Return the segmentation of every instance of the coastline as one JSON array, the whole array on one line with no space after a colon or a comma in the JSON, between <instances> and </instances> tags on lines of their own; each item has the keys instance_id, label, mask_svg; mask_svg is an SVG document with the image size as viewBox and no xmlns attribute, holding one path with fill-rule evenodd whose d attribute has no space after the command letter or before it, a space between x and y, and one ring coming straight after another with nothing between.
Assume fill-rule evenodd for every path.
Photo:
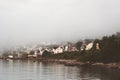
<instances>
[{"instance_id":1,"label":"coastline","mask_svg":"<svg viewBox=\"0 0 120 80\"><path fill-rule=\"evenodd\" d=\"M29 60L30 60L34 62L51 62L63 64L66 66L84 66L82 67L87 66L91 66L102 67L112 69L120 69L120 62L113 62L115 63L111 62L109 63L97 62L93 63L87 62L81 62L74 59L75 60L67 59L51 59L41 58L35 59L37 58L28 59L30 58L25 59L21 58L16 58L18 59L0 59L1 60L26 60L24 61Z\"/></svg>"},{"instance_id":2,"label":"coastline","mask_svg":"<svg viewBox=\"0 0 120 80\"><path fill-rule=\"evenodd\" d=\"M72 60L60 59L49 59L45 60L42 61L46 62L53 62L62 63L66 66L92 66L103 67L113 69L120 69L120 62L116 62L112 63L114 62L106 63L98 62L94 63L86 62L81 62L76 60Z\"/></svg>"}]
</instances>

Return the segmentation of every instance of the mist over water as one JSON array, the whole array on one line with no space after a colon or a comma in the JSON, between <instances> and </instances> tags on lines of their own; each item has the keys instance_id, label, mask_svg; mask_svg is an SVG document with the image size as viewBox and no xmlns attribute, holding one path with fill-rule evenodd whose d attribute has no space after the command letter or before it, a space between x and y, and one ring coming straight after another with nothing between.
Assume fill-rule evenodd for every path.
<instances>
[{"instance_id":1,"label":"mist over water","mask_svg":"<svg viewBox=\"0 0 120 80\"><path fill-rule=\"evenodd\" d=\"M18 45L22 45L31 43L41 43L45 42L49 43L52 42L54 43L68 41L73 41L88 38L99 38L105 35L110 35L112 34L120 31L120 8L120 1L118 0L9 0L0 0L0 48L5 48L14 46Z\"/></svg>"}]
</instances>

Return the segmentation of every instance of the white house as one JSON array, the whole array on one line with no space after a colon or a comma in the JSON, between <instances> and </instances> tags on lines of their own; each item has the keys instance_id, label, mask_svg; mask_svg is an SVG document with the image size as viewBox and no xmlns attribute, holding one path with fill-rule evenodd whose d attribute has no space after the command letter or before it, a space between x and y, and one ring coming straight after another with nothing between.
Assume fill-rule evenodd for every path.
<instances>
[{"instance_id":1,"label":"white house","mask_svg":"<svg viewBox=\"0 0 120 80\"><path fill-rule=\"evenodd\" d=\"M44 51L45 50L40 49L40 55L42 55Z\"/></svg>"},{"instance_id":2,"label":"white house","mask_svg":"<svg viewBox=\"0 0 120 80\"><path fill-rule=\"evenodd\" d=\"M63 47L57 47L55 50L53 47L53 52L54 54L63 53Z\"/></svg>"},{"instance_id":3,"label":"white house","mask_svg":"<svg viewBox=\"0 0 120 80\"><path fill-rule=\"evenodd\" d=\"M64 51L68 51L68 46L66 44Z\"/></svg>"},{"instance_id":4,"label":"white house","mask_svg":"<svg viewBox=\"0 0 120 80\"><path fill-rule=\"evenodd\" d=\"M93 42L92 42L87 45L86 46L85 50L90 50L93 46ZM96 49L99 50L100 50L99 45L99 43L96 43Z\"/></svg>"},{"instance_id":5,"label":"white house","mask_svg":"<svg viewBox=\"0 0 120 80\"><path fill-rule=\"evenodd\" d=\"M12 58L13 58L13 55L10 55L7 57Z\"/></svg>"},{"instance_id":6,"label":"white house","mask_svg":"<svg viewBox=\"0 0 120 80\"><path fill-rule=\"evenodd\" d=\"M90 50L93 46L93 42L92 42L87 45L86 46L85 50Z\"/></svg>"},{"instance_id":7,"label":"white house","mask_svg":"<svg viewBox=\"0 0 120 80\"><path fill-rule=\"evenodd\" d=\"M32 56L37 57L38 54L37 51L34 51L34 55Z\"/></svg>"}]
</instances>

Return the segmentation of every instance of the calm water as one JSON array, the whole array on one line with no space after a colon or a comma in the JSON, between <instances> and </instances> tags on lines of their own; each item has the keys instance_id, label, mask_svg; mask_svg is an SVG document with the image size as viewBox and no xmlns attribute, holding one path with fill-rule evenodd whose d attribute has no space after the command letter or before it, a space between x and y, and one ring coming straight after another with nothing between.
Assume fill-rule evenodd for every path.
<instances>
[{"instance_id":1,"label":"calm water","mask_svg":"<svg viewBox=\"0 0 120 80\"><path fill-rule=\"evenodd\" d=\"M79 67L75 66L77 67L64 66L63 64L51 63L34 62L30 61L5 61L1 60L0 63L0 80L120 80L120 70L112 69L99 68L91 67Z\"/></svg>"}]
</instances>

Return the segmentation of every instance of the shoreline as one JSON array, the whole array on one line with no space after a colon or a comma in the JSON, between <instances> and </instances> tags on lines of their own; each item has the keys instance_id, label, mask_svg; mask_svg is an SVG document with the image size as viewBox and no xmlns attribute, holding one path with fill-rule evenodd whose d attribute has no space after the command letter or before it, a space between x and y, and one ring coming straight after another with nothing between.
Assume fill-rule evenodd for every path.
<instances>
[{"instance_id":1,"label":"shoreline","mask_svg":"<svg viewBox=\"0 0 120 80\"><path fill-rule=\"evenodd\" d=\"M62 63L66 66L92 66L103 67L113 69L120 69L120 62L113 62L115 63L112 62L108 63L98 62L94 63L86 62L82 62L74 60L58 59L47 59L49 60L44 60L44 62L53 62Z\"/></svg>"},{"instance_id":2,"label":"shoreline","mask_svg":"<svg viewBox=\"0 0 120 80\"><path fill-rule=\"evenodd\" d=\"M93 63L87 62L81 62L76 60L66 59L49 59L43 58L35 59L37 58L28 59L30 58L25 59L23 58L11 59L7 58L9 59L0 59L1 60L26 60L24 61L29 60L30 60L34 62L38 61L39 62L52 62L64 64L66 66L94 66L107 68L114 69L120 69L120 62L112 62L108 63L98 62Z\"/></svg>"}]
</instances>

